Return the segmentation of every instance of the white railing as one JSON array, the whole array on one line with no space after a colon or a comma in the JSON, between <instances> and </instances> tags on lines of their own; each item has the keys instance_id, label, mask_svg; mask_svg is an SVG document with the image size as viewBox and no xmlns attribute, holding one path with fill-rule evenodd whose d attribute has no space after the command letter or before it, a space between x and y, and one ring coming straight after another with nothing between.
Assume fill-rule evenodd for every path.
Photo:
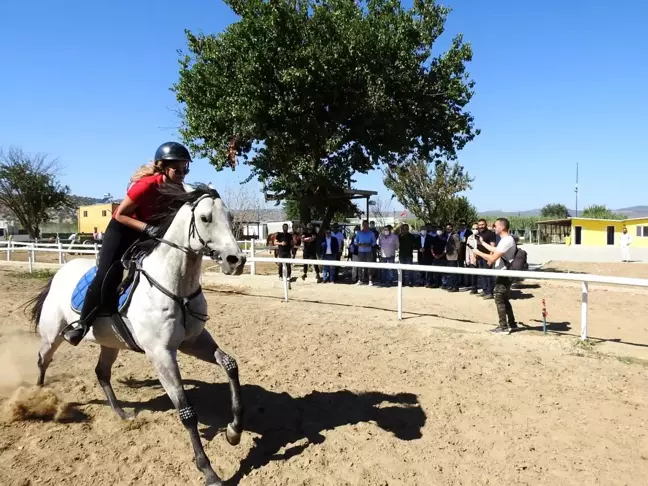
<instances>
[{"instance_id":1,"label":"white railing","mask_svg":"<svg viewBox=\"0 0 648 486\"><path fill-rule=\"evenodd\" d=\"M6 252L6 261L11 261L12 255L16 252L26 252L28 256L29 273L33 273L33 264L36 263L36 253L58 253L58 264L62 265L67 262L67 254L80 255L93 255L98 256L101 245L95 242L90 244L76 243L65 243L61 241L55 243L23 242L10 240L6 241L0 241L0 252ZM255 240L246 240L237 242L242 248L243 253L248 253L255 254ZM255 270L255 265L251 263L252 270ZM212 258L205 256L204 260L209 260Z\"/></svg>"},{"instance_id":2,"label":"white railing","mask_svg":"<svg viewBox=\"0 0 648 486\"><path fill-rule=\"evenodd\" d=\"M314 260L283 258L250 257L249 261L254 264L262 262L284 264L283 273L284 300L288 302L289 292L289 281L287 277L287 264L329 266L377 269L389 269L397 272L398 280L397 292L398 314L398 319L402 321L403 307L403 271L440 273L444 274L475 275L494 277L520 278L526 280L556 280L581 282L581 331L580 336L582 340L587 339L588 325L589 283L631 286L648 288L648 279L643 279L582 274L529 271L520 271L448 267L421 265L400 264L327 260Z\"/></svg>"},{"instance_id":3,"label":"white railing","mask_svg":"<svg viewBox=\"0 0 648 486\"><path fill-rule=\"evenodd\" d=\"M344 261L283 258L257 257L255 240L247 240L239 243L243 243L243 251L248 254L246 264L250 266L250 275L256 275L256 263L274 263L284 265L283 274L284 300L288 302L289 292L289 281L287 277L287 264L329 266L354 268L389 269L397 272L398 282L397 291L398 319L402 321L403 307L403 271L466 275L473 275L493 277L501 276L529 280L552 280L581 282L581 340L587 339L588 327L589 283L640 287L648 289L648 279L642 279L584 274L528 271L519 271L467 268L443 267L437 266ZM59 254L59 264L65 263L65 254L69 253L97 255L101 245L93 244L92 249L87 249L89 245L56 243L52 244L42 243L4 242L0 240L0 251L4 245L8 262L11 258L11 253L18 251L27 251L29 256L28 260L30 273L32 272L36 252L55 252ZM204 259L209 260L209 256Z\"/></svg>"}]
</instances>

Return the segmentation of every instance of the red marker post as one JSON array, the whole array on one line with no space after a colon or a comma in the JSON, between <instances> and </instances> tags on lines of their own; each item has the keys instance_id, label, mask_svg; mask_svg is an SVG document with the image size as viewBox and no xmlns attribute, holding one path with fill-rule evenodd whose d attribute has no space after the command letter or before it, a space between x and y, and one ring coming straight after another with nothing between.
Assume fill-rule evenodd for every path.
<instances>
[{"instance_id":1,"label":"red marker post","mask_svg":"<svg viewBox=\"0 0 648 486\"><path fill-rule=\"evenodd\" d=\"M548 314L546 308L546 303L544 297L542 300L542 306L543 326L543 332L546 336L547 331L546 322L546 318Z\"/></svg>"}]
</instances>

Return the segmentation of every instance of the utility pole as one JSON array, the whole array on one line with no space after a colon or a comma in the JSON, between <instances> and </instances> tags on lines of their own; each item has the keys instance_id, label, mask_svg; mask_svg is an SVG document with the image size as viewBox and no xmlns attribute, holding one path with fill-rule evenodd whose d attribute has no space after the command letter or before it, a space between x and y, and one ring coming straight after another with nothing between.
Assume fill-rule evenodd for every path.
<instances>
[{"instance_id":1,"label":"utility pole","mask_svg":"<svg viewBox=\"0 0 648 486\"><path fill-rule=\"evenodd\" d=\"M575 196L575 217L578 217L578 193L579 189L578 185L579 179L579 165L577 161L576 171L576 175Z\"/></svg>"}]
</instances>

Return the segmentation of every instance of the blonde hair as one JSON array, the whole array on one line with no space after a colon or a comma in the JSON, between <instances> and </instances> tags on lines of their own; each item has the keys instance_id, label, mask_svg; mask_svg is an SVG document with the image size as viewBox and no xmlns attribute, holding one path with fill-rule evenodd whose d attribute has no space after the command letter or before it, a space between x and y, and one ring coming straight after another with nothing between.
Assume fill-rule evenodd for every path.
<instances>
[{"instance_id":1,"label":"blonde hair","mask_svg":"<svg viewBox=\"0 0 648 486\"><path fill-rule=\"evenodd\" d=\"M131 177L129 186L135 183L141 179L145 177L151 176L163 172L162 160L156 162L152 162L143 165L139 167Z\"/></svg>"}]
</instances>

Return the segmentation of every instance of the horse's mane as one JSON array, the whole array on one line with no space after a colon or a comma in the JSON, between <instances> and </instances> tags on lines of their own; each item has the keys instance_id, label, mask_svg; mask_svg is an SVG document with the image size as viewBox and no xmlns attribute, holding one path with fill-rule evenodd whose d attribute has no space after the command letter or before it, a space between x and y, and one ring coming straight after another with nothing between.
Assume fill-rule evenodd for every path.
<instances>
[{"instance_id":1,"label":"horse's mane","mask_svg":"<svg viewBox=\"0 0 648 486\"><path fill-rule=\"evenodd\" d=\"M160 186L158 190L159 194L158 203L158 207L165 208L151 217L148 221L148 223L159 227L161 236L166 233L180 209L186 204L192 204L205 195L215 199L220 199L219 193L214 189L202 184L194 186L192 191L187 192L184 186L172 183L168 183ZM149 255L153 250L159 246L160 241L151 239L143 241L137 246L145 255Z\"/></svg>"}]
</instances>

